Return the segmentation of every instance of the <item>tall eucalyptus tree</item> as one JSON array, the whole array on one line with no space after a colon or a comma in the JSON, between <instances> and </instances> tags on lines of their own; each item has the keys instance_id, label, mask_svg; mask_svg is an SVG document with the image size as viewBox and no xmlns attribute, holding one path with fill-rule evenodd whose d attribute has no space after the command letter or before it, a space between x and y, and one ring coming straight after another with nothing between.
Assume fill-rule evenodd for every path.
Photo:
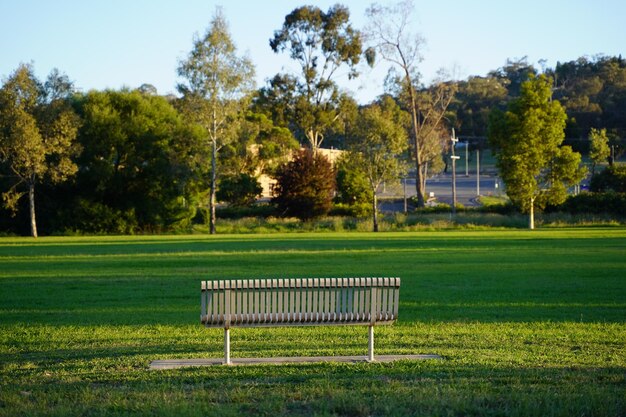
<instances>
[{"instance_id":1,"label":"tall eucalyptus tree","mask_svg":"<svg viewBox=\"0 0 626 417\"><path fill-rule=\"evenodd\" d=\"M210 146L211 171L209 199L210 222L210 233L215 234L215 212L217 180L219 176L218 153L222 147L234 139L238 125L242 119L249 102L249 96L254 87L254 67L249 58L239 56L228 29L228 25L222 11L218 8L204 36L195 38L193 48L188 57L179 64L178 75L186 80L179 84L177 89L183 94L182 107L186 115L205 130Z\"/></svg>"},{"instance_id":2,"label":"tall eucalyptus tree","mask_svg":"<svg viewBox=\"0 0 626 417\"><path fill-rule=\"evenodd\" d=\"M357 67L362 55L361 33L352 27L349 21L349 10L344 6L337 4L325 12L315 6L303 6L295 9L285 17L283 27L276 31L270 42L271 49L277 53L288 50L291 58L299 64L301 71L296 75L287 75L275 77L273 81L276 89L288 83L295 91L287 92L290 98L289 109L299 134L305 137L313 151L318 149L329 132L340 130L342 108L346 100L335 81L341 68L347 67L349 79L358 76Z\"/></svg>"},{"instance_id":3,"label":"tall eucalyptus tree","mask_svg":"<svg viewBox=\"0 0 626 417\"><path fill-rule=\"evenodd\" d=\"M367 9L369 21L366 34L370 47L365 51L370 61L374 61L377 54L400 70L400 77L395 77L407 108L411 115L412 134L410 138L411 152L415 165L417 204L421 207L425 206L426 179L428 163L434 157L439 158L442 151L442 128L446 113L457 89L457 84L437 80L431 87L418 89L419 83L419 75L418 66L422 59L421 51L425 42L421 35L412 31L413 23L411 19L414 7L412 0L405 0L396 4L385 6L374 4Z\"/></svg>"}]
</instances>

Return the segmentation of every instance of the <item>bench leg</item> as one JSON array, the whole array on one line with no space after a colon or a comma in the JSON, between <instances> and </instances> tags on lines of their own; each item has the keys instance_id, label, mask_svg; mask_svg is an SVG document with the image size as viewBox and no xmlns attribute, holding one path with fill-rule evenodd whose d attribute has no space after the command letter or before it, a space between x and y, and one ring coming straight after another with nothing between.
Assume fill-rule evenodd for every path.
<instances>
[{"instance_id":1,"label":"bench leg","mask_svg":"<svg viewBox=\"0 0 626 417\"><path fill-rule=\"evenodd\" d=\"M230 331L227 327L224 331L224 364L227 365L231 365L230 350Z\"/></svg>"},{"instance_id":2,"label":"bench leg","mask_svg":"<svg viewBox=\"0 0 626 417\"><path fill-rule=\"evenodd\" d=\"M371 362L375 361L374 354L374 326L370 324L369 329L368 352L368 361Z\"/></svg>"}]
</instances>

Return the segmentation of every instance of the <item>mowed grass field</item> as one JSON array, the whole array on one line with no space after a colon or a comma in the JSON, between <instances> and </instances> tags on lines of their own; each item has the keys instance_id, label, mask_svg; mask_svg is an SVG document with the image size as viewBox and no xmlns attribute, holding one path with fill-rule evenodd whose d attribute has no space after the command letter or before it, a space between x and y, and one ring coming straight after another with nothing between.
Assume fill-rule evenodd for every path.
<instances>
[{"instance_id":1,"label":"mowed grass field","mask_svg":"<svg viewBox=\"0 0 626 417\"><path fill-rule=\"evenodd\" d=\"M287 415L400 416L622 416L626 415L626 228L580 228L527 231L456 231L401 233L349 233L193 236L45 238L0 238L0 416L113 416L136 415L171 416ZM439 354L443 360L403 361L387 364L306 364L192 368L163 371L148 370L150 361L160 359L222 357L223 330L203 328L199 322L200 280L205 279L308 277L358 277L363 276L401 276L400 319L395 325L376 328L377 354ZM235 329L231 331L233 357L366 355L368 329L359 326L301 328Z\"/></svg>"}]
</instances>

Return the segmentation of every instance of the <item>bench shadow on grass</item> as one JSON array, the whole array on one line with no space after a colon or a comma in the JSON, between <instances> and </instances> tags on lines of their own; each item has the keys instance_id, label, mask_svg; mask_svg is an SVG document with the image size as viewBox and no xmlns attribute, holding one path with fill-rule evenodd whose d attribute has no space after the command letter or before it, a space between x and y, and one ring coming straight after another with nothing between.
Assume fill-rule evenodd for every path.
<instances>
[{"instance_id":1,"label":"bench shadow on grass","mask_svg":"<svg viewBox=\"0 0 626 417\"><path fill-rule=\"evenodd\" d=\"M569 302L516 302L508 303L499 301L493 302L484 301L472 303L401 302L399 323L468 322L497 323L502 322L573 322L626 323L626 303ZM173 303L162 300L162 303L155 302L151 305L133 306L113 305L107 306L103 303L97 307L90 307L80 303L67 303L62 307L49 306L45 308L15 308L3 310L0 322L6 325L25 324L24 317L28 317L28 325L154 325L201 325L199 321L200 310L194 303Z\"/></svg>"}]
</instances>

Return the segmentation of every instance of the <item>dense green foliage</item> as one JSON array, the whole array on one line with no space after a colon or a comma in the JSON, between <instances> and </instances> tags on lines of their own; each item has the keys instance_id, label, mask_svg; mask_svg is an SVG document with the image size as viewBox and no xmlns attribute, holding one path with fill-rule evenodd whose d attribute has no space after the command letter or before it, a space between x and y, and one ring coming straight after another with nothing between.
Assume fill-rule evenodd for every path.
<instances>
[{"instance_id":1,"label":"dense green foliage","mask_svg":"<svg viewBox=\"0 0 626 417\"><path fill-rule=\"evenodd\" d=\"M488 132L489 117L492 110L499 109L504 110L508 101L507 90L506 85L508 80L499 78L494 76L488 77L473 76L468 78L468 80L459 82L459 90L454 101L450 106L451 112L455 118L455 129L466 138L470 137L473 138L486 137Z\"/></svg>"},{"instance_id":2,"label":"dense green foliage","mask_svg":"<svg viewBox=\"0 0 626 417\"><path fill-rule=\"evenodd\" d=\"M459 91L451 108L455 118L455 127L462 137L483 137L487 136L488 116L491 110L497 108L504 110L508 102L518 97L521 90L521 84L531 76L543 72L554 80L553 92L555 99L561 102L568 115L565 136L577 150L587 152L588 148L588 136L592 128L600 129L604 127L611 138L611 144L618 147L617 151L620 155L626 150L623 141L626 130L626 114L623 110L626 106L626 58L599 55L594 57L583 57L567 62L559 63L553 68L537 69L524 58L517 60L508 60L502 68L492 71L486 76L473 76L464 81L459 81Z\"/></svg>"},{"instance_id":3,"label":"dense green foliage","mask_svg":"<svg viewBox=\"0 0 626 417\"><path fill-rule=\"evenodd\" d=\"M99 416L139 415L168 416L288 415L383 416L489 415L618 416L626 414L626 284L624 280L626 236L624 228L527 231L386 233L385 238L371 233L335 234L284 234L253 236L208 236L9 239L0 239L0 361L0 415ZM147 365L154 359L222 357L222 330L203 328L198 321L200 279L353 276L401 276L400 320L395 325L376 328L378 354L434 353L443 356L443 361L407 361L388 364L310 364L277 366L215 367L150 372ZM236 329L231 332L233 357L340 355L366 355L367 331L360 326L303 328Z\"/></svg>"},{"instance_id":4,"label":"dense green foliage","mask_svg":"<svg viewBox=\"0 0 626 417\"><path fill-rule=\"evenodd\" d=\"M232 177L242 174L253 176L263 173L271 175L278 166L287 161L291 152L300 146L288 128L275 125L270 118L263 113L249 111L240 125L236 136L233 141L228 143L221 149L218 162L223 175Z\"/></svg>"},{"instance_id":5,"label":"dense green foliage","mask_svg":"<svg viewBox=\"0 0 626 417\"><path fill-rule=\"evenodd\" d=\"M566 133L568 137L583 138L587 136L591 128L605 128L623 139L626 132L626 114L623 110L626 106L626 59L620 57L598 56L594 57L581 57L576 60L564 63L557 63L556 67L547 71L556 78L555 98L561 101L567 110L569 119Z\"/></svg>"},{"instance_id":6,"label":"dense green foliage","mask_svg":"<svg viewBox=\"0 0 626 417\"><path fill-rule=\"evenodd\" d=\"M65 205L66 228L91 233L130 233L140 230L166 230L192 217L195 207L184 203L193 200L196 187L202 185L202 168L189 163L194 154L201 152L198 134L185 126L179 114L171 104L163 97L144 94L138 91L93 91L75 98L77 112L83 121L79 134L79 141L84 150L78 159L79 166L84 167L77 175L73 188L81 191Z\"/></svg>"}]
</instances>

